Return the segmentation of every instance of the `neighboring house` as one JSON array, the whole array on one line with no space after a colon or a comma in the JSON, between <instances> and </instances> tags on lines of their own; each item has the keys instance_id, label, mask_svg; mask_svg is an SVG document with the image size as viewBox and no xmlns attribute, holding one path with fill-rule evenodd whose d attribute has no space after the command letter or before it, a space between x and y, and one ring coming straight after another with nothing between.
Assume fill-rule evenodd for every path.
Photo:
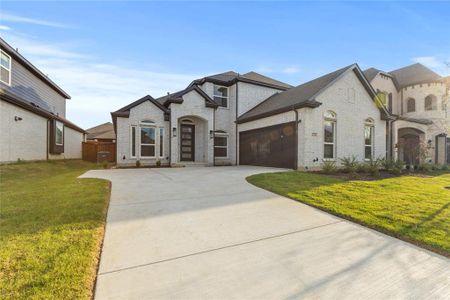
<instances>
[{"instance_id":1,"label":"neighboring house","mask_svg":"<svg viewBox=\"0 0 450 300\"><path fill-rule=\"evenodd\" d=\"M51 80L2 39L0 37L1 66L0 87L0 117L1 121L0 144L0 162L11 162L19 160L36 160L81 158L81 144L84 139L85 131L66 119L66 100L71 97Z\"/></svg>"},{"instance_id":2,"label":"neighboring house","mask_svg":"<svg viewBox=\"0 0 450 300\"><path fill-rule=\"evenodd\" d=\"M154 165L158 161L175 166L192 164L219 165L245 164L291 168L312 169L319 168L327 160L339 162L338 158L354 155L363 161L386 156L386 127L395 119L385 108L357 64L354 64L295 87L253 72L241 75L232 71L207 77L194 81L184 90L155 99L150 96L146 96L112 113L113 122L117 135L117 165L132 165L139 161L144 165Z\"/></svg>"},{"instance_id":3,"label":"neighboring house","mask_svg":"<svg viewBox=\"0 0 450 300\"><path fill-rule=\"evenodd\" d=\"M373 68L364 71L368 80L381 96L389 112L395 116L395 120L388 122L389 131L388 150L390 155L404 161L409 164L417 164L421 162L431 162L441 164L445 162L450 163L450 140L447 136L450 132L450 122L449 92L450 82L421 64L414 64L403 68L389 72L383 71Z\"/></svg>"},{"instance_id":4,"label":"neighboring house","mask_svg":"<svg viewBox=\"0 0 450 300\"><path fill-rule=\"evenodd\" d=\"M87 138L86 136L87 141L106 142L115 142L116 138L113 125L111 122L108 122L88 129L86 129L87 135Z\"/></svg>"}]
</instances>

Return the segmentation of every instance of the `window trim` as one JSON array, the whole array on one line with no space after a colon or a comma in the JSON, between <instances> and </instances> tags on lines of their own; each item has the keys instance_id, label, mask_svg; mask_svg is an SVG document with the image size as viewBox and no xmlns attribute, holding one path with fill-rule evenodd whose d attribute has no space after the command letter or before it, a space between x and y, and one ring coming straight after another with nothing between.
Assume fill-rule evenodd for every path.
<instances>
[{"instance_id":1,"label":"window trim","mask_svg":"<svg viewBox=\"0 0 450 300\"><path fill-rule=\"evenodd\" d=\"M415 98L409 97L406 102L406 112L409 113L416 112L416 102ZM410 103L412 103L411 105L413 109L414 110L410 110Z\"/></svg>"},{"instance_id":2,"label":"window trim","mask_svg":"<svg viewBox=\"0 0 450 300\"><path fill-rule=\"evenodd\" d=\"M437 110L437 100L435 96L431 94L428 94L424 99L424 111L433 111ZM429 109L427 109L427 100L428 100L432 101L430 103Z\"/></svg>"},{"instance_id":3,"label":"window trim","mask_svg":"<svg viewBox=\"0 0 450 300\"><path fill-rule=\"evenodd\" d=\"M0 55L2 54L9 58L9 69L0 64L0 72L2 68L8 71L9 75L8 78L8 82L2 81L0 76L0 81L5 84L9 86L11 86L11 82L12 66L12 60L11 56L6 53L6 52L1 49L0 50Z\"/></svg>"},{"instance_id":4,"label":"window trim","mask_svg":"<svg viewBox=\"0 0 450 300\"><path fill-rule=\"evenodd\" d=\"M64 123L59 121L55 121L55 129L54 133L55 137L55 145L59 146L63 146L64 144ZM61 124L61 143L58 143L57 140L57 136L58 124Z\"/></svg>"},{"instance_id":5,"label":"window trim","mask_svg":"<svg viewBox=\"0 0 450 300\"><path fill-rule=\"evenodd\" d=\"M135 158L137 157L136 140L136 128L139 126L135 125L131 125L130 128L130 158ZM135 132L134 133L134 144L133 141L133 128ZM133 153L133 145L134 147L134 156Z\"/></svg>"},{"instance_id":6,"label":"window trim","mask_svg":"<svg viewBox=\"0 0 450 300\"><path fill-rule=\"evenodd\" d=\"M156 158L156 127L153 125L146 125L142 124L138 127L140 127L139 142L139 148L140 158L145 159L152 159ZM154 130L154 133L155 139L153 144L150 144L142 143L142 133L141 129L143 128L149 128ZM152 156L143 156L142 153L142 146L153 146L154 148L154 155Z\"/></svg>"},{"instance_id":7,"label":"window trim","mask_svg":"<svg viewBox=\"0 0 450 300\"><path fill-rule=\"evenodd\" d=\"M364 129L364 161L369 161L373 160L374 156L374 151L375 145L374 147L375 133L375 128L374 121L370 118L365 120ZM366 144L365 131L367 127L368 129L369 127L371 136L370 145ZM370 150L371 153L370 158L366 158L366 152L365 152L367 147L370 147L371 151Z\"/></svg>"},{"instance_id":8,"label":"window trim","mask_svg":"<svg viewBox=\"0 0 450 300\"><path fill-rule=\"evenodd\" d=\"M336 161L337 147L336 148L337 134L337 116L335 112L333 111L327 111L324 113L323 126L323 135L324 133L323 140L323 160L326 161ZM333 130L333 142L326 142L325 139L325 126L326 122L331 122ZM331 158L325 158L325 145L333 145L333 157ZM330 114L329 116L326 114Z\"/></svg>"},{"instance_id":9,"label":"window trim","mask_svg":"<svg viewBox=\"0 0 450 300\"><path fill-rule=\"evenodd\" d=\"M165 130L164 127L159 127L158 133L159 141L158 139L158 144L159 158L164 158L164 134Z\"/></svg>"},{"instance_id":10,"label":"window trim","mask_svg":"<svg viewBox=\"0 0 450 300\"><path fill-rule=\"evenodd\" d=\"M213 100L216 96L217 98L226 99L227 101L227 106L223 106L219 104L219 108L229 109L229 87L216 84L214 84L213 87ZM227 92L227 96L226 97L217 95L215 93L216 87L219 88L226 88Z\"/></svg>"},{"instance_id":11,"label":"window trim","mask_svg":"<svg viewBox=\"0 0 450 300\"><path fill-rule=\"evenodd\" d=\"M219 146L214 143L214 150L213 148L214 152L216 148L225 148L226 150L226 156L216 156L213 152L213 156L216 158L221 159L229 159L229 148L228 150L229 142L229 135L225 133L215 133L214 138L218 137L227 139L226 140L226 146Z\"/></svg>"}]
</instances>

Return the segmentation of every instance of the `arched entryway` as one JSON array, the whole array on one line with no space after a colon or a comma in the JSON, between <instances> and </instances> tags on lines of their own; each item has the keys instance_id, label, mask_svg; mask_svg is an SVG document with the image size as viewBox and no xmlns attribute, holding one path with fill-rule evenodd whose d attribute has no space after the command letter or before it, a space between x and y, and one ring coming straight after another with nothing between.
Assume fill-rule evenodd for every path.
<instances>
[{"instance_id":1,"label":"arched entryway","mask_svg":"<svg viewBox=\"0 0 450 300\"><path fill-rule=\"evenodd\" d=\"M197 116L183 116L178 119L179 137L179 162L188 162L207 163L208 136L208 122L204 119Z\"/></svg>"},{"instance_id":2,"label":"arched entryway","mask_svg":"<svg viewBox=\"0 0 450 300\"><path fill-rule=\"evenodd\" d=\"M398 130L398 145L397 143L398 151L398 156L399 160L403 161L408 165L417 165L423 161L427 153L426 152L427 150L424 139L425 139L425 133L419 129L413 128L402 128Z\"/></svg>"}]
</instances>

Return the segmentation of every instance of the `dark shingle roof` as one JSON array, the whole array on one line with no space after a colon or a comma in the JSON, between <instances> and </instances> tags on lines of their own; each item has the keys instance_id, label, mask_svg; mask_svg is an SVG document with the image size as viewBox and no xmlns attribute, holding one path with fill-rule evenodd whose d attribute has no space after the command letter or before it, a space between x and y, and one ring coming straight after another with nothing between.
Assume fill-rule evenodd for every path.
<instances>
[{"instance_id":1,"label":"dark shingle roof","mask_svg":"<svg viewBox=\"0 0 450 300\"><path fill-rule=\"evenodd\" d=\"M291 85L285 83L271 78L260 74L255 72L249 72L243 75L240 74L233 71L226 72L213 75L210 75L200 79L195 80L188 86L190 87L194 85L200 85L206 82L211 82L227 86L230 86L238 81L265 86L281 90L285 90L292 87Z\"/></svg>"},{"instance_id":2,"label":"dark shingle roof","mask_svg":"<svg viewBox=\"0 0 450 300\"><path fill-rule=\"evenodd\" d=\"M374 68L370 68L363 71L363 72L367 80L370 82L375 78L378 73L382 72L383 71Z\"/></svg>"},{"instance_id":3,"label":"dark shingle roof","mask_svg":"<svg viewBox=\"0 0 450 300\"><path fill-rule=\"evenodd\" d=\"M436 82L442 82L442 77L420 63L417 63L406 67L404 67L390 72L388 73L394 76L400 88L416 84Z\"/></svg>"},{"instance_id":4,"label":"dark shingle roof","mask_svg":"<svg viewBox=\"0 0 450 300\"><path fill-rule=\"evenodd\" d=\"M98 138L105 139L115 139L115 135L113 125L111 122L108 122L103 124L90 128L85 131L89 134L87 134L87 139L100 139Z\"/></svg>"},{"instance_id":5,"label":"dark shingle roof","mask_svg":"<svg viewBox=\"0 0 450 300\"><path fill-rule=\"evenodd\" d=\"M294 108L307 107L316 107L321 104L314 99L316 95L349 69L354 67L355 63L351 65L343 68L310 81L298 86L273 95L238 118L238 122L242 122L263 117L267 115L284 112Z\"/></svg>"},{"instance_id":6,"label":"dark shingle roof","mask_svg":"<svg viewBox=\"0 0 450 300\"><path fill-rule=\"evenodd\" d=\"M242 75L242 77L252 80L269 84L281 86L287 88L292 88L293 86L289 84L279 81L274 79L252 71Z\"/></svg>"}]
</instances>

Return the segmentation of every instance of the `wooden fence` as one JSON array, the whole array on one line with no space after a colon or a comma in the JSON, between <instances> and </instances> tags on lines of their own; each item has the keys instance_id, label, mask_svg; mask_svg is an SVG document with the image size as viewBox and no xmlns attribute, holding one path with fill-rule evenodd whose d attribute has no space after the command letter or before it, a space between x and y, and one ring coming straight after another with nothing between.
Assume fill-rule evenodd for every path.
<instances>
[{"instance_id":1,"label":"wooden fence","mask_svg":"<svg viewBox=\"0 0 450 300\"><path fill-rule=\"evenodd\" d=\"M105 160L109 162L116 162L116 144L112 142L82 142L82 159L86 161L95 162L100 162ZM100 151L101 155L98 155Z\"/></svg>"}]
</instances>

